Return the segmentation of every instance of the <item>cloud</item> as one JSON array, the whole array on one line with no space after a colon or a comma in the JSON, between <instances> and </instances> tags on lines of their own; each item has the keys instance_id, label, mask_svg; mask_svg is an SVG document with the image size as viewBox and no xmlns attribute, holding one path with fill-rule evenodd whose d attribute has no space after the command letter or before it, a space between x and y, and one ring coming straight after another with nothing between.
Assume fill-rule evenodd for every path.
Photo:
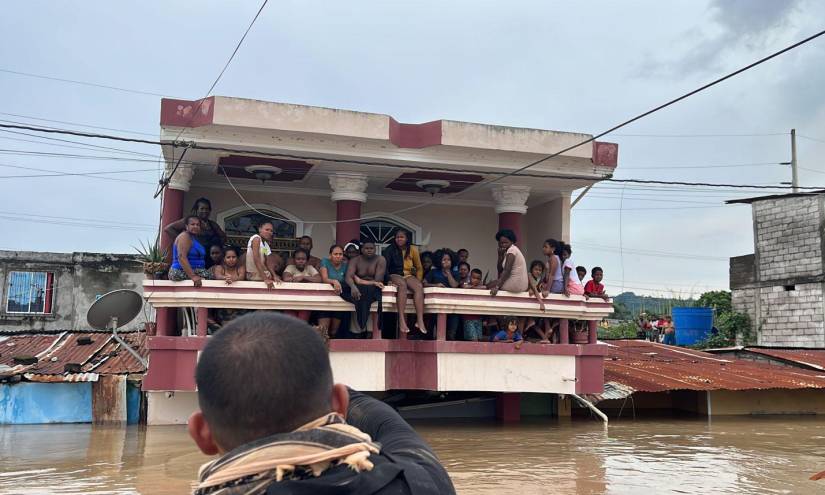
<instances>
[{"instance_id":1,"label":"cloud","mask_svg":"<svg viewBox=\"0 0 825 495\"><path fill-rule=\"evenodd\" d=\"M693 28L683 32L677 39L688 40L689 46L680 55L671 60L656 59L649 56L638 66L637 76L682 77L691 73L699 74L719 72L725 64L725 57L740 48L744 48L748 51L758 51L785 32L793 23L793 17L805 0L712 0L707 9L708 23L700 27Z\"/></svg>"}]
</instances>

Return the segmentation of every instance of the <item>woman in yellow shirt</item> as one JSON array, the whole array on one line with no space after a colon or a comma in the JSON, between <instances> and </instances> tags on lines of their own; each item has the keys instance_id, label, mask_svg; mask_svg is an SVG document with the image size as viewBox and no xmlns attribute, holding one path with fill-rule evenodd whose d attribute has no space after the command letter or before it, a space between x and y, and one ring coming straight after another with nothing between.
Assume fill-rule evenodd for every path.
<instances>
[{"instance_id":1,"label":"woman in yellow shirt","mask_svg":"<svg viewBox=\"0 0 825 495\"><path fill-rule=\"evenodd\" d=\"M393 243L385 249L383 254L386 259L390 282L397 287L397 303L400 331L407 334L410 330L405 320L405 311L407 299L407 291L412 292L417 319L415 327L425 335L427 331L424 321L424 298L422 280L424 273L418 250L411 243L411 237L407 231L399 229L396 233Z\"/></svg>"}]
</instances>

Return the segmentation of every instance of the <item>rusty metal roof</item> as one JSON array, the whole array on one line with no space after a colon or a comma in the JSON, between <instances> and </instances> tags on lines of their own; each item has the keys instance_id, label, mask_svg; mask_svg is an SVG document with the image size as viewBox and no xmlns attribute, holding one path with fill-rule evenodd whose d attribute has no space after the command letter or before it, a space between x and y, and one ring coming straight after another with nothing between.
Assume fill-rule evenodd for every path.
<instances>
[{"instance_id":1,"label":"rusty metal roof","mask_svg":"<svg viewBox=\"0 0 825 495\"><path fill-rule=\"evenodd\" d=\"M785 349L771 348L745 347L744 351L763 355L785 361L790 362L816 370L825 371L825 349Z\"/></svg>"},{"instance_id":2,"label":"rusty metal roof","mask_svg":"<svg viewBox=\"0 0 825 495\"><path fill-rule=\"evenodd\" d=\"M735 390L825 388L825 373L808 370L791 368L735 358L725 358L699 351L644 341L633 340L621 341L608 341L609 350L605 362L604 379L606 383L613 382L640 392L657 392L671 390Z\"/></svg>"},{"instance_id":3,"label":"rusty metal roof","mask_svg":"<svg viewBox=\"0 0 825 495\"><path fill-rule=\"evenodd\" d=\"M99 374L138 374L146 371L142 365L119 343L113 339L111 334L92 332L65 332L59 335L17 335L0 340L0 380L16 375L21 375L26 379L32 381L96 381ZM120 334L123 339L141 355L145 357L148 352L145 348L145 332L129 332ZM29 365L15 364L12 358L23 355L39 357L37 363ZM76 369L66 370L66 364L74 364Z\"/></svg>"}]
</instances>

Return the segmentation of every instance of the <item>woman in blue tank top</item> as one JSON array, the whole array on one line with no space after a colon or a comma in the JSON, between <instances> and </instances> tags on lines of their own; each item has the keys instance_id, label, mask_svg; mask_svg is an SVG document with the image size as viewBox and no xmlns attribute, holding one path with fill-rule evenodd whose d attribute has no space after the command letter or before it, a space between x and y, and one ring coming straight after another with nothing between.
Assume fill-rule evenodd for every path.
<instances>
[{"instance_id":1,"label":"woman in blue tank top","mask_svg":"<svg viewBox=\"0 0 825 495\"><path fill-rule=\"evenodd\" d=\"M201 227L201 220L195 216L188 216L185 220L185 230L178 235L173 244L173 258L169 273L169 279L173 281L192 280L195 287L200 287L202 279L212 279L211 274L206 268L206 248L197 240Z\"/></svg>"}]
</instances>

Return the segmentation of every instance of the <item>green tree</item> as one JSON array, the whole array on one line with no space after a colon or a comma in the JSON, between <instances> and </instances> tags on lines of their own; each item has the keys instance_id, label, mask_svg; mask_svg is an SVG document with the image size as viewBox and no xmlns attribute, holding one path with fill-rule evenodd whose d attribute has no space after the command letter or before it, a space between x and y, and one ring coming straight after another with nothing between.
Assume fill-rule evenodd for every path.
<instances>
[{"instance_id":1,"label":"green tree","mask_svg":"<svg viewBox=\"0 0 825 495\"><path fill-rule=\"evenodd\" d=\"M719 291L711 291L703 293L698 299L695 304L698 307L709 307L715 309L718 316L724 313L728 313L733 312L731 296L731 292L721 290Z\"/></svg>"}]
</instances>

